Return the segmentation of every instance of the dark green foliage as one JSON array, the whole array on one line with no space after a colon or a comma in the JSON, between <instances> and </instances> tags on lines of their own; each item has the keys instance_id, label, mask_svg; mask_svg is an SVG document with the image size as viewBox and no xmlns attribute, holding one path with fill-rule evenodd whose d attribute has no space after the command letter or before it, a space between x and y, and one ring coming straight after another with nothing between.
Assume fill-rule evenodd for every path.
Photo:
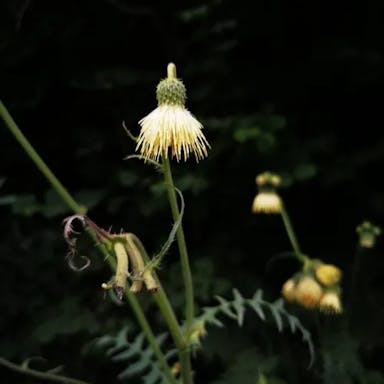
<instances>
[{"instance_id":1,"label":"dark green foliage","mask_svg":"<svg viewBox=\"0 0 384 384\"><path fill-rule=\"evenodd\" d=\"M118 379L128 383L132 377L138 376L144 384L166 384L167 380L157 363L152 348L146 343L144 334L141 333L130 342L128 341L129 337L129 333L127 328L123 328L116 336L103 336L96 341L96 346L103 349L107 349L105 354L115 362L123 362L127 367L118 375ZM164 343L168 337L167 334L161 334L155 338L159 346L164 350ZM171 363L176 353L174 349L165 354L166 359Z\"/></svg>"},{"instance_id":2,"label":"dark green foliage","mask_svg":"<svg viewBox=\"0 0 384 384\"><path fill-rule=\"evenodd\" d=\"M261 289L256 292L251 299L244 298L238 290L233 290L234 299L229 301L219 296L216 297L220 305L213 307L207 307L203 308L203 314L199 317L197 321L222 327L225 325L218 319L218 315L223 314L236 321L240 327L243 325L245 312L247 308L251 308L264 322L267 316L265 310L267 309L275 323L280 333L282 331L286 322L293 334L297 330L301 333L303 341L307 344L309 350L311 365L314 358L314 348L310 333L305 329L297 317L293 316L285 310L282 299L277 300L273 303L264 300Z\"/></svg>"},{"instance_id":3,"label":"dark green foliage","mask_svg":"<svg viewBox=\"0 0 384 384\"><path fill-rule=\"evenodd\" d=\"M89 207L89 213L102 227L136 232L152 256L166 240L172 222L160 177L138 160L122 161L126 156L134 153L134 144L122 129L122 120L133 135L138 135L138 121L156 106L155 88L169 61L175 61L188 93L187 106L205 125L205 133L212 146L209 158L199 164L174 164L175 182L185 196L186 206L184 221L193 268L198 307L211 306L214 294L227 298L235 285L247 298L260 287L272 301L279 297L282 283L298 268L294 262L279 257L290 248L279 218L252 216L249 211L255 191L254 176L268 169L282 174L284 183L281 193L290 212L302 247L309 255L338 265L344 272L343 289L344 303L350 306L342 319L315 319L312 314L289 309L311 331L317 353L313 369L308 370L308 347L296 338L257 322L257 316L246 316L241 331L227 323L225 330L211 330L195 363L201 373L199 384L225 379L240 382L283 380L288 383L381 383L383 378L384 262L380 237L375 250L363 253L354 262L355 228L364 218L384 226L384 189L381 177L384 161L384 143L381 126L384 60L382 10L382 1L343 4L320 2L255 1L139 2L121 0L67 1L4 0L0 2L0 98L52 169L79 201ZM117 375L113 367L84 347L94 337L116 333L127 324L136 324L128 306L115 307L100 289L100 283L110 279L110 272L91 244L80 242L81 251L92 258L91 268L82 274L75 274L67 268L61 222L69 213L0 122L0 329L0 355L19 361L38 354L49 359L49 366L63 364L76 377L88 377L93 384L112 382ZM182 285L175 246L163 259L159 275L179 314L183 309ZM161 326L160 316L146 293L139 296L156 330ZM3 383L32 383L0 369ZM354 264L357 268L355 289L349 289ZM241 351L232 359L228 354L234 345Z\"/></svg>"}]
</instances>

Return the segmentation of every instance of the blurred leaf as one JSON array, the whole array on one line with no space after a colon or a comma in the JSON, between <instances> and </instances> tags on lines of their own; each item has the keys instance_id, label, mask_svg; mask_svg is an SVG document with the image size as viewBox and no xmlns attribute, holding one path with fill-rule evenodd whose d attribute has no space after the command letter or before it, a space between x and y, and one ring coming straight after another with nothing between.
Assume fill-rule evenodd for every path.
<instances>
[{"instance_id":1,"label":"blurred leaf","mask_svg":"<svg viewBox=\"0 0 384 384\"><path fill-rule=\"evenodd\" d=\"M41 206L37 201L36 197L33 195L18 195L12 206L13 212L15 214L16 214L29 217L33 215L41 210Z\"/></svg>"}]
</instances>

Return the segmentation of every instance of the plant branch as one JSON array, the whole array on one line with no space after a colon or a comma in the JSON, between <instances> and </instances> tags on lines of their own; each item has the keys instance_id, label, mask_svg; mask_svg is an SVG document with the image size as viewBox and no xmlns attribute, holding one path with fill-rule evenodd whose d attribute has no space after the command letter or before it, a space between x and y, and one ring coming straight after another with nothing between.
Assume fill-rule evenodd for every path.
<instances>
[{"instance_id":1,"label":"plant branch","mask_svg":"<svg viewBox=\"0 0 384 384\"><path fill-rule=\"evenodd\" d=\"M307 258L302 252L300 247L291 221L287 211L284 205L285 204L282 204L281 215L287 234L290 241L296 257L301 263L305 264L308 259Z\"/></svg>"},{"instance_id":2,"label":"plant branch","mask_svg":"<svg viewBox=\"0 0 384 384\"><path fill-rule=\"evenodd\" d=\"M0 100L0 115L3 119L6 125L27 154L46 178L62 199L75 214L84 214L86 210L76 202L66 189L56 177L29 142L10 115L2 102ZM155 337L140 305L137 299L133 294L126 290L126 295L129 302L138 322L144 333L156 356L163 371L167 377L170 383L176 383L175 379L167 363L165 358L158 345ZM92 230L87 231L98 246L99 249L108 261L112 269L116 269L113 260L107 249L97 241L96 235Z\"/></svg>"},{"instance_id":3,"label":"plant branch","mask_svg":"<svg viewBox=\"0 0 384 384\"><path fill-rule=\"evenodd\" d=\"M49 168L24 135L18 127L1 100L0 101L0 115L3 120L8 128L27 154L46 178L70 209L76 213L85 214L86 212L85 208L80 206L73 198Z\"/></svg>"},{"instance_id":4,"label":"plant branch","mask_svg":"<svg viewBox=\"0 0 384 384\"><path fill-rule=\"evenodd\" d=\"M182 332L173 309L165 292L157 276L155 270L153 272L160 288L153 296L167 324L178 351L181 365L181 376L184 384L192 384L191 365L190 358L189 347ZM150 259L145 248L138 237L131 233L130 235L135 245L138 249L146 263L150 263Z\"/></svg>"},{"instance_id":5,"label":"plant branch","mask_svg":"<svg viewBox=\"0 0 384 384\"><path fill-rule=\"evenodd\" d=\"M185 299L186 305L185 309L186 323L186 332L188 332L193 323L194 317L194 294L192 277L189 260L182 223L181 223L177 231L176 235L180 256L183 278L185 286ZM172 213L173 219L176 223L180 215L175 188L172 176L170 164L168 157L163 153L163 165L164 179L168 194L169 201Z\"/></svg>"},{"instance_id":6,"label":"plant branch","mask_svg":"<svg viewBox=\"0 0 384 384\"><path fill-rule=\"evenodd\" d=\"M31 368L18 365L7 360L1 357L0 358L0 364L7 368L16 372L22 374L48 381L69 384L89 384L89 383L79 380L55 374L48 372L42 372Z\"/></svg>"}]
</instances>

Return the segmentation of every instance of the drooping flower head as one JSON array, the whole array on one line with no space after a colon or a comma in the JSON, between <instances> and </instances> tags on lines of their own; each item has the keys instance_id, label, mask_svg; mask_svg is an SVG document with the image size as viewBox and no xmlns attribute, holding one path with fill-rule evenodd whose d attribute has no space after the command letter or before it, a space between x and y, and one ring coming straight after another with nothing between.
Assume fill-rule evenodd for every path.
<instances>
[{"instance_id":1,"label":"drooping flower head","mask_svg":"<svg viewBox=\"0 0 384 384\"><path fill-rule=\"evenodd\" d=\"M280 196L276 192L276 188L281 184L281 178L276 174L268 172L264 172L256 177L256 182L259 191L255 197L252 206L252 213L258 213L277 214L281 212L282 208L282 202Z\"/></svg>"},{"instance_id":2,"label":"drooping flower head","mask_svg":"<svg viewBox=\"0 0 384 384\"><path fill-rule=\"evenodd\" d=\"M307 309L312 310L318 309L322 312L329 314L342 314L341 293L340 283L342 276L342 271L334 265L330 264L325 264L322 260L306 257L306 260L302 267L302 270L298 272L284 283L281 291L282 295L287 302L295 303Z\"/></svg>"},{"instance_id":3,"label":"drooping flower head","mask_svg":"<svg viewBox=\"0 0 384 384\"><path fill-rule=\"evenodd\" d=\"M146 158L158 161L161 156L169 157L175 157L178 162L183 158L185 162L192 153L195 157L197 161L207 157L210 146L202 131L203 125L185 108L186 90L182 81L176 77L176 67L172 62L168 66L168 77L160 81L157 87L156 95L158 103L158 107L145 117L139 121L141 129L136 148Z\"/></svg>"}]
</instances>

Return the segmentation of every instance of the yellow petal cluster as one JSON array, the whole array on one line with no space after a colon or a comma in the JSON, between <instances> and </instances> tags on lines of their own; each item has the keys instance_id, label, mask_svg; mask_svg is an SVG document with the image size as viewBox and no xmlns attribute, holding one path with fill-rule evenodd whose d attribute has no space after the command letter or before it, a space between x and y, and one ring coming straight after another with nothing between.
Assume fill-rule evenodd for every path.
<instances>
[{"instance_id":1,"label":"yellow petal cluster","mask_svg":"<svg viewBox=\"0 0 384 384\"><path fill-rule=\"evenodd\" d=\"M267 191L263 192L259 192L254 199L252 206L252 213L258 213L277 214L281 212L282 208L282 202L280 196L276 192L272 191Z\"/></svg>"},{"instance_id":2,"label":"yellow petal cluster","mask_svg":"<svg viewBox=\"0 0 384 384\"><path fill-rule=\"evenodd\" d=\"M158 161L161 155L175 157L178 162L182 159L187 160L192 153L198 161L207 156L210 146L201 130L203 125L184 107L180 105L163 105L158 107L148 115L139 121L141 129L136 148L144 157Z\"/></svg>"},{"instance_id":3,"label":"yellow petal cluster","mask_svg":"<svg viewBox=\"0 0 384 384\"><path fill-rule=\"evenodd\" d=\"M315 273L317 280L325 286L331 286L336 284L340 282L342 274L341 270L337 267L333 265L329 264L322 264L315 269Z\"/></svg>"},{"instance_id":4,"label":"yellow petal cluster","mask_svg":"<svg viewBox=\"0 0 384 384\"><path fill-rule=\"evenodd\" d=\"M292 303L296 303L308 309L318 309L324 313L333 314L338 314L342 312L342 306L340 296L340 288L339 284L342 276L341 270L336 266L329 264L325 264L320 260L314 260L308 259L306 264L303 266L303 270L297 273L283 284L281 293L285 300Z\"/></svg>"},{"instance_id":5,"label":"yellow petal cluster","mask_svg":"<svg viewBox=\"0 0 384 384\"><path fill-rule=\"evenodd\" d=\"M342 307L339 296L334 292L326 292L321 299L319 305L320 310L326 313L338 314L342 312Z\"/></svg>"},{"instance_id":6,"label":"yellow petal cluster","mask_svg":"<svg viewBox=\"0 0 384 384\"><path fill-rule=\"evenodd\" d=\"M309 277L305 277L297 283L295 291L295 298L298 303L305 307L310 309L317 307L323 294L322 288L313 278Z\"/></svg>"}]
</instances>

